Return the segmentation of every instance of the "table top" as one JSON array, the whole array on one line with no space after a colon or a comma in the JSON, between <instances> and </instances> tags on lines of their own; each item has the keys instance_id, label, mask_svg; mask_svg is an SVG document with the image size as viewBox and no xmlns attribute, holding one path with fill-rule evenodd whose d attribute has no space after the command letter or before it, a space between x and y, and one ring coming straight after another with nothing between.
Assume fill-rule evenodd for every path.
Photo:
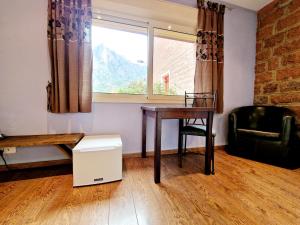
<instances>
[{"instance_id":1,"label":"table top","mask_svg":"<svg viewBox=\"0 0 300 225\"><path fill-rule=\"evenodd\" d=\"M75 144L80 141L84 134L80 133L75 133L71 134L55 134L35 135L14 136L8 136L4 139L0 140L0 147L26 147L30 146L47 145L68 144Z\"/></svg>"},{"instance_id":2,"label":"table top","mask_svg":"<svg viewBox=\"0 0 300 225\"><path fill-rule=\"evenodd\" d=\"M212 107L195 107L189 106L185 107L185 105L146 105L141 107L142 110L159 112L162 111L178 111L185 112L183 111L193 112L197 112L201 111L206 112L213 112L216 110Z\"/></svg>"}]
</instances>

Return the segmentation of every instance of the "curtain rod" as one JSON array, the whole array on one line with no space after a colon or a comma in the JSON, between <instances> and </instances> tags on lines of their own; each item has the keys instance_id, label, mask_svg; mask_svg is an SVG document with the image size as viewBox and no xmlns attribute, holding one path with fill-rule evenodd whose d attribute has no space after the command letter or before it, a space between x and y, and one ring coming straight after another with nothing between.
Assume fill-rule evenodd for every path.
<instances>
[{"instance_id":1,"label":"curtain rod","mask_svg":"<svg viewBox=\"0 0 300 225\"><path fill-rule=\"evenodd\" d=\"M220 4L225 5L225 8L229 10L230 11L232 11L234 8L230 6L229 6L226 4L222 2L222 3L217 2ZM204 0L204 2L213 2L209 0L208 0ZM197 0L197 2L198 2L198 1Z\"/></svg>"}]
</instances>

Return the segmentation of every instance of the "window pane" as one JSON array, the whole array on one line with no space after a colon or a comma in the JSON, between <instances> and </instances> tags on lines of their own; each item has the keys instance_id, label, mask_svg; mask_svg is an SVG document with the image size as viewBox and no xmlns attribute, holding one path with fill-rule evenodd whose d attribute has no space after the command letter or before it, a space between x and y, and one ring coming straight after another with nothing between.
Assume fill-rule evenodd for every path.
<instances>
[{"instance_id":1,"label":"window pane","mask_svg":"<svg viewBox=\"0 0 300 225\"><path fill-rule=\"evenodd\" d=\"M147 29L138 27L115 23L102 21L93 24L92 31L93 55L93 92L112 93L141 94L145 94L147 89L147 54L148 56L147 43L148 39L147 34Z\"/></svg>"},{"instance_id":2,"label":"window pane","mask_svg":"<svg viewBox=\"0 0 300 225\"><path fill-rule=\"evenodd\" d=\"M193 92L194 88L194 77L196 61L196 47L195 45L196 37L193 35L184 34L176 32L163 30L159 29L155 29L154 32L155 35L154 40L153 71L153 91L155 95L184 95L185 91L189 92Z\"/></svg>"}]
</instances>

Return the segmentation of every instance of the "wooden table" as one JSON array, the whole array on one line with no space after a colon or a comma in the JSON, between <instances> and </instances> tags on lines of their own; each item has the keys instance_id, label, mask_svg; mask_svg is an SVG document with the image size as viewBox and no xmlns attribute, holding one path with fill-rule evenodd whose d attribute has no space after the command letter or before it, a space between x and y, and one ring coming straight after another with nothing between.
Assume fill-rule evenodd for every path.
<instances>
[{"instance_id":1,"label":"wooden table","mask_svg":"<svg viewBox=\"0 0 300 225\"><path fill-rule=\"evenodd\" d=\"M161 159L161 121L164 119L179 119L181 126L183 119L192 118L202 118L207 120L207 132L206 141L205 164L205 174L210 176L211 172L211 156L212 148L211 150L212 142L212 126L213 120L214 108L194 107L176 106L142 106L141 108L143 113L142 126L142 157L145 158L146 156L146 137L147 117L149 116L155 118L154 153L154 179L155 183L160 183Z\"/></svg>"}]
</instances>

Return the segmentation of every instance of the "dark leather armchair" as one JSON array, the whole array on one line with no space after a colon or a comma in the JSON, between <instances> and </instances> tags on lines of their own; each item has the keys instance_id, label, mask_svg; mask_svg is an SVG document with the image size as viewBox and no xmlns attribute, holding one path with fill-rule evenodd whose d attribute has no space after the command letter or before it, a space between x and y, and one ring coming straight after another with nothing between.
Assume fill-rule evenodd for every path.
<instances>
[{"instance_id":1,"label":"dark leather armchair","mask_svg":"<svg viewBox=\"0 0 300 225\"><path fill-rule=\"evenodd\" d=\"M272 162L286 162L293 158L293 154L297 151L295 144L296 134L296 129L294 113L288 109L283 107L269 106L247 106L233 110L229 115L228 149L229 153L246 156L247 157L266 160Z\"/></svg>"}]
</instances>

